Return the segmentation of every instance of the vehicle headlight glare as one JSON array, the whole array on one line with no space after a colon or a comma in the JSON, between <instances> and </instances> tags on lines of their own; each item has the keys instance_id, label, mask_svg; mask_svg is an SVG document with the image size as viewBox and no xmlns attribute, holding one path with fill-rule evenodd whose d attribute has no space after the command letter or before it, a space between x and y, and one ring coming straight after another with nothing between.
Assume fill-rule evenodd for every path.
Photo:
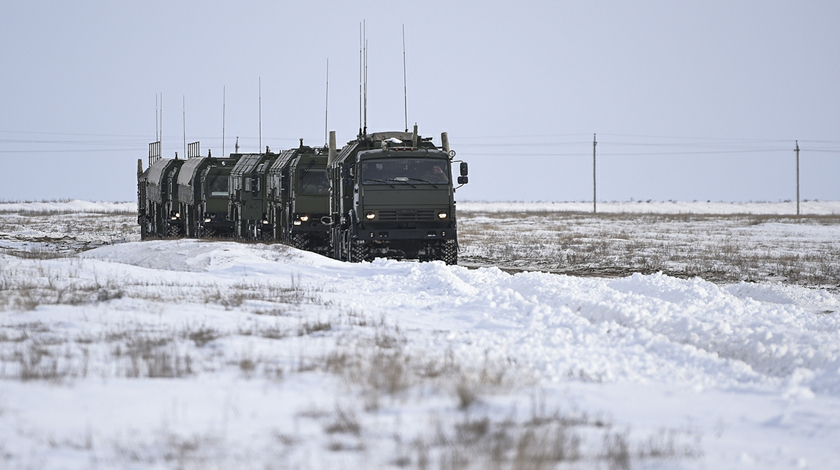
<instances>
[{"instance_id":1,"label":"vehicle headlight glare","mask_svg":"<svg viewBox=\"0 0 840 470\"><path fill-rule=\"evenodd\" d=\"M439 219L446 219L448 215L446 212L439 212L438 215Z\"/></svg>"},{"instance_id":2,"label":"vehicle headlight glare","mask_svg":"<svg viewBox=\"0 0 840 470\"><path fill-rule=\"evenodd\" d=\"M372 211L368 211L365 216L367 220L372 220L376 218L376 213Z\"/></svg>"},{"instance_id":3,"label":"vehicle headlight glare","mask_svg":"<svg viewBox=\"0 0 840 470\"><path fill-rule=\"evenodd\" d=\"M301 215L300 218L301 221L304 222L308 221L309 220L309 216L307 215Z\"/></svg>"}]
</instances>

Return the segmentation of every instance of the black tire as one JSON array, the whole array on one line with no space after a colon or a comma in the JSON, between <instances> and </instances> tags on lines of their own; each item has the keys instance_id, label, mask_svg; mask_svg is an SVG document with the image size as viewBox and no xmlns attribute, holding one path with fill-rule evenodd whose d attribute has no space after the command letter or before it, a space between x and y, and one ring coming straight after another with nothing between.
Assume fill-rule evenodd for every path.
<instances>
[{"instance_id":1,"label":"black tire","mask_svg":"<svg viewBox=\"0 0 840 470\"><path fill-rule=\"evenodd\" d=\"M359 242L351 243L350 257L349 262L356 262L369 261L371 260L370 251L367 245Z\"/></svg>"},{"instance_id":2,"label":"black tire","mask_svg":"<svg viewBox=\"0 0 840 470\"><path fill-rule=\"evenodd\" d=\"M443 245L441 252L441 257L445 264L450 265L457 265L457 244L453 241L446 241Z\"/></svg>"},{"instance_id":3,"label":"black tire","mask_svg":"<svg viewBox=\"0 0 840 470\"><path fill-rule=\"evenodd\" d=\"M148 236L147 221L143 220L140 225L140 233L141 241L147 240Z\"/></svg>"},{"instance_id":4,"label":"black tire","mask_svg":"<svg viewBox=\"0 0 840 470\"><path fill-rule=\"evenodd\" d=\"M171 238L178 238L180 235L180 229L178 225L174 224L170 224L168 228L168 230L167 235Z\"/></svg>"},{"instance_id":5,"label":"black tire","mask_svg":"<svg viewBox=\"0 0 840 470\"><path fill-rule=\"evenodd\" d=\"M304 234L298 233L294 233L291 238L291 245L295 248L302 250L307 250L309 243L308 236Z\"/></svg>"}]
</instances>

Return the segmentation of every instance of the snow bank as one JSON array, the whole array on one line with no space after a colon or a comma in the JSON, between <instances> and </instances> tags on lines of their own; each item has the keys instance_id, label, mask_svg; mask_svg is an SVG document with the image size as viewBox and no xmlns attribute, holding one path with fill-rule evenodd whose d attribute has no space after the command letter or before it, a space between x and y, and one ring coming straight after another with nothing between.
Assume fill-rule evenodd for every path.
<instances>
[{"instance_id":1,"label":"snow bank","mask_svg":"<svg viewBox=\"0 0 840 470\"><path fill-rule=\"evenodd\" d=\"M38 381L0 380L0 443L21 468L36 454L53 468L87 468L92 460L135 469L138 461L160 463L173 454L200 467L262 467L279 462L293 468L391 468L408 442L441 442L441 428L470 429L471 424L523 422L542 404L617 423L614 433L632 427L636 437L671 431L702 440L703 457L676 461L633 459L633 468L836 468L840 435L840 295L828 291L765 283L718 285L699 279L682 280L659 274L610 279L582 278L534 272L511 275L494 268L470 269L442 264L382 260L357 264L344 263L280 245L175 240L115 244L87 251L75 258L40 261L8 258L0 271L8 285L18 282L33 291L51 286L72 301L5 313L0 324L10 374L27 363L13 360L57 343L61 358L75 358L86 373L67 386ZM444 393L429 386L390 396L368 409L370 389L362 392L335 376L308 369L305 361L382 344L379 353L392 354L395 341L404 357L440 357L462 365L499 364L523 378L463 409ZM176 378L133 378L118 373L132 347L160 339L173 338L163 353L193 358L194 374ZM286 305L278 312L259 311L292 284L301 292L317 292L317 302ZM329 431L343 408L358 421L356 434ZM278 368L283 378L249 377L247 369L257 363ZM263 327L283 331L296 324L301 332L264 337L253 333ZM74 299L70 282L99 300ZM607 467L609 463L590 457L572 465ZM382 340L383 324L395 325L396 337ZM304 327L323 321L331 326L320 330Z\"/></svg>"},{"instance_id":2,"label":"snow bank","mask_svg":"<svg viewBox=\"0 0 840 470\"><path fill-rule=\"evenodd\" d=\"M699 279L683 280L662 275L635 275L618 280L570 277L541 273L507 274L495 268L469 269L437 263L417 263L377 260L373 263L347 264L292 249L282 256L266 246L181 240L120 244L86 252L85 257L161 270L190 272L216 278L247 275L283 279L297 275L333 293L336 299L377 317L385 316L404 326L424 332L420 337L433 342L434 332L444 328L449 346L455 344L469 362L479 361L488 351L532 369L548 381L559 381L574 373L607 381L654 382L720 388L744 386L777 389L792 381L815 392L840 396L840 296L824 291L777 284L742 284L721 286Z\"/></svg>"}]
</instances>

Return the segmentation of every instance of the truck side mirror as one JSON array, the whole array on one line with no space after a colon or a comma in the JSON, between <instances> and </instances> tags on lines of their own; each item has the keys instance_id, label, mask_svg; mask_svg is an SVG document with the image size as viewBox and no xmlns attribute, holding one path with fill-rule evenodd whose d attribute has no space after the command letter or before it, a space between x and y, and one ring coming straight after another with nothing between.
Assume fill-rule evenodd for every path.
<instances>
[{"instance_id":1,"label":"truck side mirror","mask_svg":"<svg viewBox=\"0 0 840 470\"><path fill-rule=\"evenodd\" d=\"M467 162L461 162L460 165L460 174L463 178L464 177L468 175L468 166ZM464 183L460 183L460 181L459 180L459 184L466 184Z\"/></svg>"},{"instance_id":2,"label":"truck side mirror","mask_svg":"<svg viewBox=\"0 0 840 470\"><path fill-rule=\"evenodd\" d=\"M468 183L468 177L466 176L459 176L457 179L458 184L460 185L464 185Z\"/></svg>"}]
</instances>

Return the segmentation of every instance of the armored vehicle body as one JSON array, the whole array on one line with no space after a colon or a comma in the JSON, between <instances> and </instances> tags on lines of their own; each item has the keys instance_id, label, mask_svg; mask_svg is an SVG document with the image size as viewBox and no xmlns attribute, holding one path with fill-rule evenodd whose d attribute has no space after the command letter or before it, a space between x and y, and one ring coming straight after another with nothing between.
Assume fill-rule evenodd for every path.
<instances>
[{"instance_id":1,"label":"armored vehicle body","mask_svg":"<svg viewBox=\"0 0 840 470\"><path fill-rule=\"evenodd\" d=\"M149 236L164 237L177 237L183 233L183 223L179 211L177 175L185 160L171 159L159 159L143 172L139 172L142 163L138 163L138 222L141 227L141 238L144 239Z\"/></svg>"},{"instance_id":2,"label":"armored vehicle body","mask_svg":"<svg viewBox=\"0 0 840 470\"><path fill-rule=\"evenodd\" d=\"M232 228L232 223L227 220L229 174L237 161L235 158L217 158L209 157L190 157L182 166L178 176L178 183L180 210L180 214L184 221L184 234L189 237L197 237L229 234Z\"/></svg>"},{"instance_id":3,"label":"armored vehicle body","mask_svg":"<svg viewBox=\"0 0 840 470\"><path fill-rule=\"evenodd\" d=\"M402 132L387 132L361 135L354 141L349 142L328 164L328 173L331 184L330 206L333 223L331 234L332 257L357 262L379 257L404 258L426 260L442 260L449 264L457 264L457 231L454 195L451 172L451 161L446 134L442 134L443 148L436 147L429 138L420 138L415 127L414 133ZM466 183L466 165L464 164L459 182Z\"/></svg>"},{"instance_id":4,"label":"armored vehicle body","mask_svg":"<svg viewBox=\"0 0 840 470\"><path fill-rule=\"evenodd\" d=\"M268 218L268 199L266 195L266 176L268 168L272 165L279 155L269 152L267 147L266 153L231 155L239 159L230 174L230 200L228 214L229 219L233 221L236 238L257 239L267 239L271 237L271 229Z\"/></svg>"},{"instance_id":5,"label":"armored vehicle body","mask_svg":"<svg viewBox=\"0 0 840 470\"><path fill-rule=\"evenodd\" d=\"M327 147L319 148L304 146L301 140L301 147L282 152L280 156L268 170L267 187L269 198L268 220L273 232L273 238L301 249L327 254L329 243L329 231L331 220L329 216L329 181L326 175Z\"/></svg>"}]
</instances>

